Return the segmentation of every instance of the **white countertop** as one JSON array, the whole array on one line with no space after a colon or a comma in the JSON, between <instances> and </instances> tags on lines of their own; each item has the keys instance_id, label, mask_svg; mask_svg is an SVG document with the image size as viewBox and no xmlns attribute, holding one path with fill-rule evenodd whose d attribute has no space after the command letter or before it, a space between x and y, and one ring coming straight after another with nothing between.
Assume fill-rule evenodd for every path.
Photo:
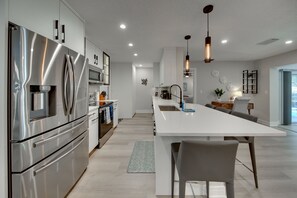
<instances>
[{"instance_id":1,"label":"white countertop","mask_svg":"<svg viewBox=\"0 0 297 198\"><path fill-rule=\"evenodd\" d=\"M197 104L186 104L186 108L190 108L196 111L192 113L188 113L180 111L160 111L159 105L173 105L178 107L177 103L171 100L165 100L158 97L153 97L153 103L154 113L156 125L156 135L159 136L284 136L287 134L285 132L253 122L213 109Z\"/></svg>"},{"instance_id":2,"label":"white countertop","mask_svg":"<svg viewBox=\"0 0 297 198\"><path fill-rule=\"evenodd\" d=\"M111 99L109 100L100 100L100 102L118 102L118 99Z\"/></svg>"},{"instance_id":3,"label":"white countertop","mask_svg":"<svg viewBox=\"0 0 297 198\"><path fill-rule=\"evenodd\" d=\"M99 108L99 104L98 106L89 106L89 112L91 112ZM118 102L118 99L113 99L115 100L103 100L97 101L98 103L101 102Z\"/></svg>"}]
</instances>

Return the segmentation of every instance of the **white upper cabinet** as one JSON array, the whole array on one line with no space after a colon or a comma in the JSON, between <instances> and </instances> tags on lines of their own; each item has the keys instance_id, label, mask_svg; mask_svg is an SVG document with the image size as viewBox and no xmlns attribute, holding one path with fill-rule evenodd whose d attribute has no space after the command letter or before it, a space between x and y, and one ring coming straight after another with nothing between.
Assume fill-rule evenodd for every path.
<instances>
[{"instance_id":1,"label":"white upper cabinet","mask_svg":"<svg viewBox=\"0 0 297 198\"><path fill-rule=\"evenodd\" d=\"M27 28L32 31L63 44L73 50L79 53L84 54L84 36L85 38L84 22L75 14L73 10L62 1L58 0L9 0L9 21L18 25L23 26ZM61 33L63 29L65 33Z\"/></svg>"},{"instance_id":2,"label":"white upper cabinet","mask_svg":"<svg viewBox=\"0 0 297 198\"><path fill-rule=\"evenodd\" d=\"M97 47L91 42L86 39L86 58L90 59L89 60L89 64L90 64L101 69L103 69L103 51L101 50Z\"/></svg>"},{"instance_id":3,"label":"white upper cabinet","mask_svg":"<svg viewBox=\"0 0 297 198\"><path fill-rule=\"evenodd\" d=\"M161 86L169 86L173 84L177 84L181 85L182 84L183 76L183 61L184 57L183 52L183 48L173 47L166 47L168 48L164 48L162 57L160 63L160 82Z\"/></svg>"},{"instance_id":4,"label":"white upper cabinet","mask_svg":"<svg viewBox=\"0 0 297 198\"><path fill-rule=\"evenodd\" d=\"M84 39L85 35L84 26L84 22L72 11L70 7L63 2L61 0L60 5L60 15L61 35L61 41L64 45L77 52L81 54L84 54Z\"/></svg>"},{"instance_id":5,"label":"white upper cabinet","mask_svg":"<svg viewBox=\"0 0 297 198\"><path fill-rule=\"evenodd\" d=\"M18 25L23 26L29 29L53 40L57 40L55 38L56 31L54 30L55 26L55 21L59 21L59 0L9 0L9 21L10 21Z\"/></svg>"}]
</instances>

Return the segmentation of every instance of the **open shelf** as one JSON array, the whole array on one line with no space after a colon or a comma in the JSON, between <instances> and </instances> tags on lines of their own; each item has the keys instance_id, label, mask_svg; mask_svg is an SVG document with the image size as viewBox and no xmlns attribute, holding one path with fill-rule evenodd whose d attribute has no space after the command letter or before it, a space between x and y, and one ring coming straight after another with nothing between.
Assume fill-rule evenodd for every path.
<instances>
[{"instance_id":1,"label":"open shelf","mask_svg":"<svg viewBox=\"0 0 297 198\"><path fill-rule=\"evenodd\" d=\"M258 70L253 70L249 72L248 70L244 70L243 73L243 81L242 90L244 94L249 94L247 93L256 94L258 93Z\"/></svg>"}]
</instances>

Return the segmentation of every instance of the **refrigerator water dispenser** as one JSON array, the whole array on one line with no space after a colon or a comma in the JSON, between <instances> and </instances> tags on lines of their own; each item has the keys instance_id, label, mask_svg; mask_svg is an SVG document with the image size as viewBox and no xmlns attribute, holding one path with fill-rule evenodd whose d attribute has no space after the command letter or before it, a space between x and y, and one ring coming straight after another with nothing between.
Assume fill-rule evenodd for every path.
<instances>
[{"instance_id":1,"label":"refrigerator water dispenser","mask_svg":"<svg viewBox=\"0 0 297 198\"><path fill-rule=\"evenodd\" d=\"M43 118L52 116L56 114L56 109L55 111L56 103L56 88L55 86L39 85L31 85L30 88L31 99L31 103L30 120L42 119Z\"/></svg>"}]
</instances>

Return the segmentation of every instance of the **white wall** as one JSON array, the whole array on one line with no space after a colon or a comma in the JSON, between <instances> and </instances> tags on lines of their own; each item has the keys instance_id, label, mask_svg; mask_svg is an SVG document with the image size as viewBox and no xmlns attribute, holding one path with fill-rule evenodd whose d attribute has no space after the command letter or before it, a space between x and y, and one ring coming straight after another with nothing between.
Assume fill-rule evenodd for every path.
<instances>
[{"instance_id":1,"label":"white wall","mask_svg":"<svg viewBox=\"0 0 297 198\"><path fill-rule=\"evenodd\" d=\"M119 118L132 118L135 112L133 109L134 91L133 86L133 82L132 63L112 63L111 70L111 94L113 99L118 99L119 101Z\"/></svg>"},{"instance_id":2,"label":"white wall","mask_svg":"<svg viewBox=\"0 0 297 198\"><path fill-rule=\"evenodd\" d=\"M133 65L132 70L133 81L132 84L133 82L132 86L133 90L132 101L132 107L133 117L136 112L136 75L137 75L136 71L136 67L134 66Z\"/></svg>"},{"instance_id":3,"label":"white wall","mask_svg":"<svg viewBox=\"0 0 297 198\"><path fill-rule=\"evenodd\" d=\"M1 42L0 49L0 91L1 95L0 100L0 197L7 197L7 187L8 189L7 182L7 126L7 100L6 102L7 94L7 41L7 37L8 5L8 0L1 0L0 3L0 44Z\"/></svg>"},{"instance_id":4,"label":"white wall","mask_svg":"<svg viewBox=\"0 0 297 198\"><path fill-rule=\"evenodd\" d=\"M138 68L140 67L136 68L136 79L135 83L136 89L136 112L139 113L152 113L152 90L154 86L154 81L153 68ZM143 85L141 79L147 79L147 85Z\"/></svg>"},{"instance_id":5,"label":"white wall","mask_svg":"<svg viewBox=\"0 0 297 198\"><path fill-rule=\"evenodd\" d=\"M172 83L175 83L182 87L183 83L183 78L184 62L185 57L184 54L184 48L180 47L176 48L176 74L175 72L176 77L176 81Z\"/></svg>"},{"instance_id":6,"label":"white wall","mask_svg":"<svg viewBox=\"0 0 297 198\"><path fill-rule=\"evenodd\" d=\"M196 80L197 84L196 88L197 98L197 103L204 105L216 99L214 92L215 88L222 88L225 92L223 96L222 95L222 100L228 100L233 94L233 90L242 90L242 70L251 70L255 68L253 62L239 61L215 61L211 63L207 63L202 62L191 62L191 68L196 68ZM219 72L219 77L213 77L211 73L215 70ZM227 91L226 87L228 83L231 83L233 87L231 91ZM220 77L225 77L227 83L223 85L220 81ZM248 95L252 98L254 95ZM258 105L255 104L256 109Z\"/></svg>"},{"instance_id":7,"label":"white wall","mask_svg":"<svg viewBox=\"0 0 297 198\"><path fill-rule=\"evenodd\" d=\"M279 68L280 68L286 65L291 65L297 63L297 50L293 51L261 60L255 61L255 65L258 67L259 73L259 92L254 98L254 100L257 105L256 113L259 118L259 122L261 122L264 124L272 126L278 125L280 122L280 99L279 74Z\"/></svg>"},{"instance_id":8,"label":"white wall","mask_svg":"<svg viewBox=\"0 0 297 198\"><path fill-rule=\"evenodd\" d=\"M193 76L188 76L190 77L184 77L183 83L186 84L186 90L183 90L183 95L186 95L190 97L193 97L194 92L193 88L194 82Z\"/></svg>"}]
</instances>

